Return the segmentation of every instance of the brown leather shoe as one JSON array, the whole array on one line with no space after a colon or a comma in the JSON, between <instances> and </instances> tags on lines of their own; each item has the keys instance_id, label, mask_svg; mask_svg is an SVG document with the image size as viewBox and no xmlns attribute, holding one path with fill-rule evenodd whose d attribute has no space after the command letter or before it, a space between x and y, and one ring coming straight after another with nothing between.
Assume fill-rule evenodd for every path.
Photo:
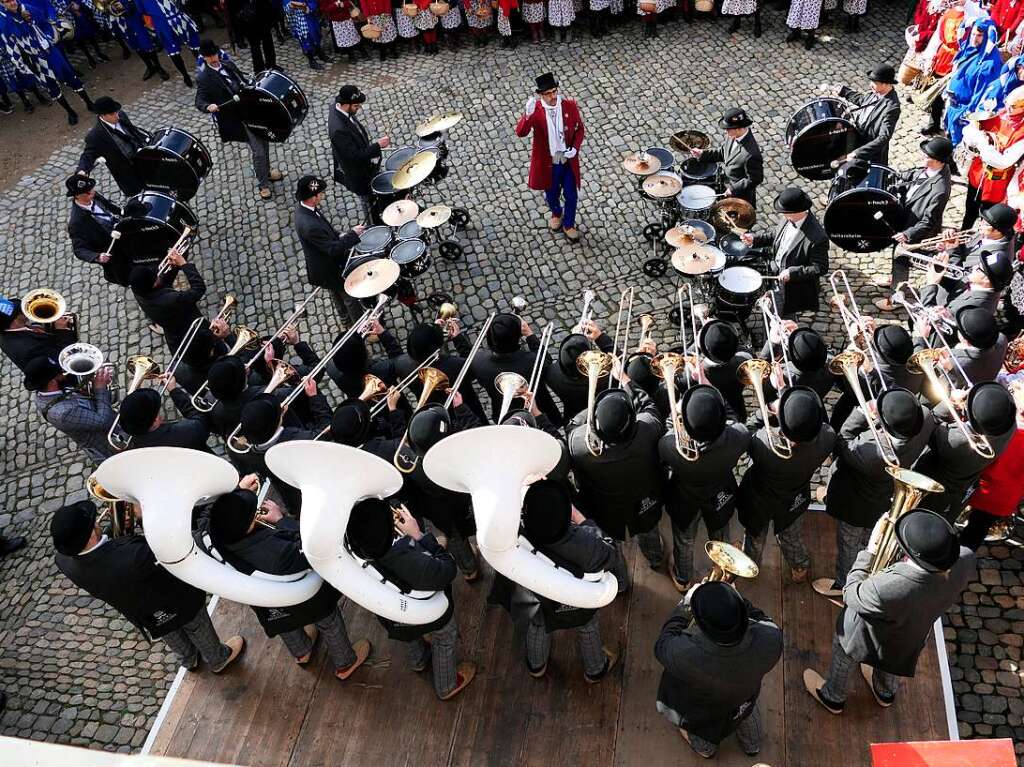
<instances>
[{"instance_id":1,"label":"brown leather shoe","mask_svg":"<svg viewBox=\"0 0 1024 767\"><path fill-rule=\"evenodd\" d=\"M825 681L818 672L812 669L805 669L803 673L803 681L805 689L820 705L832 714L837 715L842 714L846 703L836 703L822 697L821 691L825 683Z\"/></svg>"},{"instance_id":2,"label":"brown leather shoe","mask_svg":"<svg viewBox=\"0 0 1024 767\"><path fill-rule=\"evenodd\" d=\"M881 311L888 312L892 312L896 311L896 307L889 298L873 299L873 305Z\"/></svg>"},{"instance_id":3,"label":"brown leather shoe","mask_svg":"<svg viewBox=\"0 0 1024 767\"><path fill-rule=\"evenodd\" d=\"M573 227L565 228L564 232L568 240L573 243L576 243L580 241L580 235L577 228Z\"/></svg>"},{"instance_id":4,"label":"brown leather shoe","mask_svg":"<svg viewBox=\"0 0 1024 767\"><path fill-rule=\"evenodd\" d=\"M163 335L164 331L163 331L162 327L154 323L148 324L148 329L152 332L158 335Z\"/></svg>"},{"instance_id":5,"label":"brown leather shoe","mask_svg":"<svg viewBox=\"0 0 1024 767\"><path fill-rule=\"evenodd\" d=\"M554 215L550 217L548 224L548 228L553 231L556 231L560 229L562 225L562 218L559 216L554 216Z\"/></svg>"},{"instance_id":6,"label":"brown leather shoe","mask_svg":"<svg viewBox=\"0 0 1024 767\"><path fill-rule=\"evenodd\" d=\"M310 651L306 654L300 657L296 658L296 663L301 666L307 665L314 653L319 639L320 634L318 628L314 625L308 625L303 628L304 633L310 638L311 642Z\"/></svg>"},{"instance_id":7,"label":"brown leather shoe","mask_svg":"<svg viewBox=\"0 0 1024 767\"><path fill-rule=\"evenodd\" d=\"M457 669L456 685L450 692L445 695L440 697L441 700L450 700L460 693L466 687L470 684L475 676L477 669L476 664L471 662L463 662L458 664Z\"/></svg>"},{"instance_id":8,"label":"brown leather shoe","mask_svg":"<svg viewBox=\"0 0 1024 767\"><path fill-rule=\"evenodd\" d=\"M892 281L890 275L879 274L870 278L869 282L874 286L885 289L890 289Z\"/></svg>"},{"instance_id":9,"label":"brown leather shoe","mask_svg":"<svg viewBox=\"0 0 1024 767\"><path fill-rule=\"evenodd\" d=\"M595 684L599 682L609 674L616 664L619 658L620 652L618 647L611 649L607 647L601 647L606 658L606 663L604 669L596 675L592 676L585 673L585 681L589 684Z\"/></svg>"},{"instance_id":10,"label":"brown leather shoe","mask_svg":"<svg viewBox=\"0 0 1024 767\"><path fill-rule=\"evenodd\" d=\"M273 182L278 182L284 179L284 173L281 171L276 169L270 170L269 179Z\"/></svg>"},{"instance_id":11,"label":"brown leather shoe","mask_svg":"<svg viewBox=\"0 0 1024 767\"><path fill-rule=\"evenodd\" d=\"M272 193L270 189L265 187L259 189L259 195L260 199L265 201L271 199Z\"/></svg>"},{"instance_id":12,"label":"brown leather shoe","mask_svg":"<svg viewBox=\"0 0 1024 767\"><path fill-rule=\"evenodd\" d=\"M224 643L229 649L230 653L227 659L216 669L211 669L214 674L219 674L242 655L246 645L245 639L241 635L237 635L230 638Z\"/></svg>"},{"instance_id":13,"label":"brown leather shoe","mask_svg":"<svg viewBox=\"0 0 1024 767\"><path fill-rule=\"evenodd\" d=\"M341 669L336 669L335 675L338 679L343 681L348 679L368 658L372 650L372 646L368 639L360 639L352 646L356 654L356 659L353 663L346 667Z\"/></svg>"},{"instance_id":14,"label":"brown leather shoe","mask_svg":"<svg viewBox=\"0 0 1024 767\"><path fill-rule=\"evenodd\" d=\"M806 568L790 568L790 576L793 583L802 583L806 582L810 570Z\"/></svg>"},{"instance_id":15,"label":"brown leather shoe","mask_svg":"<svg viewBox=\"0 0 1024 767\"><path fill-rule=\"evenodd\" d=\"M685 594L689 589L691 584L687 581L680 581L676 576L674 569L670 567L669 572L674 588L680 593Z\"/></svg>"}]
</instances>

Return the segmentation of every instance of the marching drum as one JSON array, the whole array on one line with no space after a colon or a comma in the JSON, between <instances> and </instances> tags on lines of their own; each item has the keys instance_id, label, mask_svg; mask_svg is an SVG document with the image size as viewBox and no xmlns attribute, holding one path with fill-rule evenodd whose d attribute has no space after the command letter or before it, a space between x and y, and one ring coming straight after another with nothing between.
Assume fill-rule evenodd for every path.
<instances>
[{"instance_id":1,"label":"marching drum","mask_svg":"<svg viewBox=\"0 0 1024 767\"><path fill-rule=\"evenodd\" d=\"M879 251L893 244L892 236L902 228L906 216L897 193L892 191L897 179L896 171L887 166L871 165L866 176L858 183L854 184L848 175L837 176L832 183L823 221L823 225L831 241L840 248L851 252L864 253Z\"/></svg>"},{"instance_id":2,"label":"marching drum","mask_svg":"<svg viewBox=\"0 0 1024 767\"><path fill-rule=\"evenodd\" d=\"M400 267L402 276L408 278L414 278L426 272L433 261L425 242L419 239L407 239L400 242L392 248L390 256Z\"/></svg>"},{"instance_id":3,"label":"marching drum","mask_svg":"<svg viewBox=\"0 0 1024 767\"><path fill-rule=\"evenodd\" d=\"M717 277L716 303L719 315L730 315L745 319L751 312L756 302L763 290L763 280L762 275L752 268L744 266L733 266L725 269Z\"/></svg>"},{"instance_id":4,"label":"marching drum","mask_svg":"<svg viewBox=\"0 0 1024 767\"><path fill-rule=\"evenodd\" d=\"M697 184L684 187L677 197L677 201L682 214L685 218L706 220L716 199L715 190L709 186Z\"/></svg>"},{"instance_id":5,"label":"marching drum","mask_svg":"<svg viewBox=\"0 0 1024 767\"><path fill-rule=\"evenodd\" d=\"M267 70L256 75L252 84L240 89L238 107L241 120L248 128L268 141L277 143L284 142L295 128L303 122L308 111L308 101L301 87L287 75L278 70Z\"/></svg>"},{"instance_id":6,"label":"marching drum","mask_svg":"<svg viewBox=\"0 0 1024 767\"><path fill-rule=\"evenodd\" d=\"M153 133L150 142L136 151L132 162L145 187L174 193L181 201L187 201L194 197L201 182L208 173L212 164L211 157L205 145L190 132L178 128L163 128Z\"/></svg>"},{"instance_id":7,"label":"marching drum","mask_svg":"<svg viewBox=\"0 0 1024 767\"><path fill-rule=\"evenodd\" d=\"M114 244L112 253L119 266L129 270L132 266L158 263L165 257L168 249L175 244L187 226L193 229L198 227L198 220L194 212L183 202L168 194L151 190L147 190L130 198L125 205L125 215L114 228L122 235Z\"/></svg>"},{"instance_id":8,"label":"marching drum","mask_svg":"<svg viewBox=\"0 0 1024 767\"><path fill-rule=\"evenodd\" d=\"M817 98L807 103L793 114L786 129L786 141L790 151L791 163L799 174L811 180L831 179L838 172L831 167L831 163L846 155L860 144L860 135L852 120L851 111L846 102L833 98Z\"/></svg>"}]
</instances>

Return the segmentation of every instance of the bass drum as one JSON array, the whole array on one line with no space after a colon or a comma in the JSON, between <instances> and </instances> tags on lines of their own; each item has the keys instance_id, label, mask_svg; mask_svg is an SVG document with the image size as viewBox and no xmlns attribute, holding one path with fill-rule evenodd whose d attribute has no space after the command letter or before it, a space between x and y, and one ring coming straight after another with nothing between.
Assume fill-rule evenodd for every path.
<instances>
[{"instance_id":1,"label":"bass drum","mask_svg":"<svg viewBox=\"0 0 1024 767\"><path fill-rule=\"evenodd\" d=\"M167 251L180 237L186 225L195 230L198 226L198 220L194 212L184 203L172 196L161 192L147 190L130 198L124 206L125 215L114 228L121 234L111 251L116 272L127 274L135 265L157 265L166 255Z\"/></svg>"},{"instance_id":2,"label":"bass drum","mask_svg":"<svg viewBox=\"0 0 1024 767\"><path fill-rule=\"evenodd\" d=\"M897 180L897 173L889 166L871 165L865 177L855 184L849 175L837 176L832 183L823 222L824 227L831 241L844 250L857 253L877 252L891 246L893 242L892 235L903 228L905 213L897 194L893 190Z\"/></svg>"},{"instance_id":3,"label":"bass drum","mask_svg":"<svg viewBox=\"0 0 1024 767\"><path fill-rule=\"evenodd\" d=\"M807 103L793 114L786 129L786 140L792 165L801 176L813 180L832 179L838 170L831 167L831 163L846 155L861 143L859 131L854 124L851 112L846 102L833 98L818 98Z\"/></svg>"},{"instance_id":4,"label":"bass drum","mask_svg":"<svg viewBox=\"0 0 1024 767\"><path fill-rule=\"evenodd\" d=\"M149 143L137 150L133 158L133 164L145 187L174 193L180 201L188 201L194 197L200 184L209 172L212 164L211 157L205 145L195 136L187 131L177 128L163 128L153 133Z\"/></svg>"},{"instance_id":5,"label":"bass drum","mask_svg":"<svg viewBox=\"0 0 1024 767\"><path fill-rule=\"evenodd\" d=\"M258 74L251 85L247 85L240 90L238 108L241 121L253 132L270 142L279 143L286 141L294 129L302 123L308 111L308 101L301 87L287 75L277 70L267 70Z\"/></svg>"}]
</instances>

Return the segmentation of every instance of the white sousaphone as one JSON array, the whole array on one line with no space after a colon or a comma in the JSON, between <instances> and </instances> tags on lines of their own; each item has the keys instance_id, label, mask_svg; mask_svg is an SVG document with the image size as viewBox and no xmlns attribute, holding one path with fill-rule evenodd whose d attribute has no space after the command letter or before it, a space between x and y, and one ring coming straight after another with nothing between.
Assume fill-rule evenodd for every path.
<instances>
[{"instance_id":1,"label":"white sousaphone","mask_svg":"<svg viewBox=\"0 0 1024 767\"><path fill-rule=\"evenodd\" d=\"M201 499L214 497L235 490L239 479L237 471L225 460L202 451L173 447L151 447L130 450L113 456L104 461L94 474L98 483L112 495L139 504L142 508L147 542L159 562L174 576L198 588L236 602L257 607L285 607L301 603L313 596L322 585L322 580L315 572L307 571L285 580L278 576L261 577L244 574L208 555L198 547L193 537L191 522L193 508Z\"/></svg>"},{"instance_id":2,"label":"white sousaphone","mask_svg":"<svg viewBox=\"0 0 1024 767\"><path fill-rule=\"evenodd\" d=\"M610 603L617 594L617 581L610 572L590 573L578 578L535 550L534 546L519 534L523 497L527 485L545 475L557 465L561 455L558 443L552 436L533 428L504 425L475 428L456 433L442 440L429 450L424 458L423 469L432 481L450 490L471 494L480 552L496 571L540 595L567 605L583 608L598 608Z\"/></svg>"},{"instance_id":3,"label":"white sousaphone","mask_svg":"<svg viewBox=\"0 0 1024 767\"><path fill-rule=\"evenodd\" d=\"M304 554L316 572L354 602L377 615L396 622L417 625L429 623L441 617L448 609L448 601L443 592L412 591L404 593L386 579L371 565L355 557L344 539L354 503L367 498L384 498L397 492L402 486L401 474L391 465L377 456L353 447L323 441L299 440L274 445L266 454L266 465L277 477L300 489L302 497L300 529Z\"/></svg>"}]
</instances>

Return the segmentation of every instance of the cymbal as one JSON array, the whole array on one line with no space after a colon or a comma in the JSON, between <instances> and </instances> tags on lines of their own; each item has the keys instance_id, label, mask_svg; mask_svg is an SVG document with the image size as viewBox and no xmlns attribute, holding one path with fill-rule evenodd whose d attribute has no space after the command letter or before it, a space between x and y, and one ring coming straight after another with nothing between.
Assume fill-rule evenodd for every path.
<instances>
[{"instance_id":1,"label":"cymbal","mask_svg":"<svg viewBox=\"0 0 1024 767\"><path fill-rule=\"evenodd\" d=\"M682 189L682 181L670 175L653 175L645 178L642 185L645 193L651 197L656 199L675 197Z\"/></svg>"},{"instance_id":2,"label":"cymbal","mask_svg":"<svg viewBox=\"0 0 1024 767\"><path fill-rule=\"evenodd\" d=\"M368 261L356 267L345 279L344 285L346 293L355 298L369 298L380 294L392 286L398 279L400 272L399 264L389 258L380 258Z\"/></svg>"},{"instance_id":3,"label":"cymbal","mask_svg":"<svg viewBox=\"0 0 1024 767\"><path fill-rule=\"evenodd\" d=\"M687 246L695 242L698 244L705 244L708 239L707 234L701 230L689 225L682 225L671 228L667 231L664 237L666 243L674 248L679 248Z\"/></svg>"},{"instance_id":4,"label":"cymbal","mask_svg":"<svg viewBox=\"0 0 1024 767\"><path fill-rule=\"evenodd\" d=\"M436 132L446 131L458 124L463 118L462 112L452 112L436 114L432 115L422 122L417 125L415 131L417 136L421 138Z\"/></svg>"},{"instance_id":5,"label":"cymbal","mask_svg":"<svg viewBox=\"0 0 1024 767\"><path fill-rule=\"evenodd\" d=\"M391 227L399 227L408 222L416 219L419 212L419 206L414 200L398 200L388 205L384 210L381 217L383 223Z\"/></svg>"},{"instance_id":6,"label":"cymbal","mask_svg":"<svg viewBox=\"0 0 1024 767\"><path fill-rule=\"evenodd\" d=\"M426 179L434 169L437 161L437 153L430 151L421 151L416 154L397 171L392 179L392 186L397 190L404 190L414 187Z\"/></svg>"},{"instance_id":7,"label":"cymbal","mask_svg":"<svg viewBox=\"0 0 1024 767\"><path fill-rule=\"evenodd\" d=\"M714 264L714 251L696 242L692 244L678 248L672 255L672 266L680 273L693 276L705 274L711 270Z\"/></svg>"},{"instance_id":8,"label":"cymbal","mask_svg":"<svg viewBox=\"0 0 1024 767\"><path fill-rule=\"evenodd\" d=\"M657 157L649 154L634 153L625 158L622 163L625 170L634 175L643 176L647 176L660 170L661 164Z\"/></svg>"},{"instance_id":9,"label":"cymbal","mask_svg":"<svg viewBox=\"0 0 1024 767\"><path fill-rule=\"evenodd\" d=\"M439 227L448 222L452 214L452 210L449 206L441 204L433 206L421 212L416 218L416 222L424 229L430 229Z\"/></svg>"},{"instance_id":10,"label":"cymbal","mask_svg":"<svg viewBox=\"0 0 1024 767\"><path fill-rule=\"evenodd\" d=\"M756 220L756 215L754 207L746 201L740 198L730 197L718 201L713 204L710 211L709 219L716 229L738 233L743 233L752 228Z\"/></svg>"}]
</instances>

